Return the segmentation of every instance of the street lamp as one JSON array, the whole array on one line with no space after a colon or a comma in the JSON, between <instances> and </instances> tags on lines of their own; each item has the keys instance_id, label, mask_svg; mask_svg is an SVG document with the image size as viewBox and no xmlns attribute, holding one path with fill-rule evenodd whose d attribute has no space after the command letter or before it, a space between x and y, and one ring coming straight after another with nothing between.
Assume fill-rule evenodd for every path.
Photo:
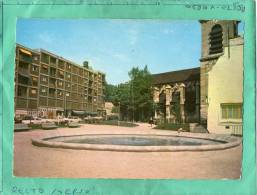
<instances>
[{"instance_id":1,"label":"street lamp","mask_svg":"<svg viewBox=\"0 0 257 195\"><path fill-rule=\"evenodd\" d=\"M69 93L66 93L65 96L65 116L67 119L67 97L69 97Z\"/></svg>"},{"instance_id":2,"label":"street lamp","mask_svg":"<svg viewBox=\"0 0 257 195\"><path fill-rule=\"evenodd\" d=\"M119 115L118 122L118 126L120 126L120 102L118 102L119 106Z\"/></svg>"}]
</instances>

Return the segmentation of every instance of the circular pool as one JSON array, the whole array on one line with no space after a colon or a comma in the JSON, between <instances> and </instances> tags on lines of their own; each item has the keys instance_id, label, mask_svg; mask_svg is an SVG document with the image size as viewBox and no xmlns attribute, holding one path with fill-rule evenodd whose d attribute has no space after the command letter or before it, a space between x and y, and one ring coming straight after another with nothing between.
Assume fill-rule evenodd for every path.
<instances>
[{"instance_id":1,"label":"circular pool","mask_svg":"<svg viewBox=\"0 0 257 195\"><path fill-rule=\"evenodd\" d=\"M179 135L146 135L118 134L89 134L85 135L59 136L52 137L48 137L41 139L32 139L32 144L38 146L72 149L99 150L124 151L152 152L157 151L192 151L215 150L219 150L234 147L241 144L241 138L232 136L224 135L215 135L209 134L195 135L191 134Z\"/></svg>"}]
</instances>

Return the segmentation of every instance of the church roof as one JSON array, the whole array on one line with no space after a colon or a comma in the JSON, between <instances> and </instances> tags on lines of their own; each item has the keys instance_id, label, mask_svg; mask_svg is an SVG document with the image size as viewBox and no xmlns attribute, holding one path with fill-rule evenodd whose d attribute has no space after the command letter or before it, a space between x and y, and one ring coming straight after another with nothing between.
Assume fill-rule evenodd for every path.
<instances>
[{"instance_id":1,"label":"church roof","mask_svg":"<svg viewBox=\"0 0 257 195\"><path fill-rule=\"evenodd\" d=\"M196 67L198 68L187 69L175 71L162 73L157 74L153 74L153 83L154 85L163 84L174 83L179 82L192 81L196 80L194 81L200 80L200 67Z\"/></svg>"}]
</instances>

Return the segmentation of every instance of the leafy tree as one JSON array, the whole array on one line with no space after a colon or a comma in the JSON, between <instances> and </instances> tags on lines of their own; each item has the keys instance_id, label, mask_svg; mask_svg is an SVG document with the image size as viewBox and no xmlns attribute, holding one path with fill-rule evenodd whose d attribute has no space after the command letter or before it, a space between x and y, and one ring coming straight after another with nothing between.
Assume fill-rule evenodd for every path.
<instances>
[{"instance_id":1,"label":"leafy tree","mask_svg":"<svg viewBox=\"0 0 257 195\"><path fill-rule=\"evenodd\" d=\"M106 88L105 93L105 101L107 102L111 102L113 103L114 101L117 97L116 98L117 94L117 86L109 84L106 83L105 86L105 90Z\"/></svg>"},{"instance_id":2,"label":"leafy tree","mask_svg":"<svg viewBox=\"0 0 257 195\"><path fill-rule=\"evenodd\" d=\"M145 121L149 120L153 113L154 102L153 101L152 83L153 79L151 74L149 71L147 66L146 66L141 70L137 67L133 67L129 73L131 89L131 102L132 110L134 114L134 119L138 121Z\"/></svg>"},{"instance_id":3,"label":"leafy tree","mask_svg":"<svg viewBox=\"0 0 257 195\"><path fill-rule=\"evenodd\" d=\"M147 121L153 116L153 109L154 105L152 93L152 76L146 65L142 70L137 67L133 67L129 72L130 81L116 85L118 86L107 84L106 82L106 92L105 101L109 101L113 103L116 111L120 112L120 118L123 120Z\"/></svg>"}]
</instances>

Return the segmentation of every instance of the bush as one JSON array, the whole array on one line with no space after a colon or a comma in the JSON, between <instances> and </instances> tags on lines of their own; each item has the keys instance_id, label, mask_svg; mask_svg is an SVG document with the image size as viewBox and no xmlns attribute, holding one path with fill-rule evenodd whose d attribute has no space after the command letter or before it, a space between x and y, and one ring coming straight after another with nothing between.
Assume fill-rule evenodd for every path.
<instances>
[{"instance_id":1,"label":"bush","mask_svg":"<svg viewBox=\"0 0 257 195\"><path fill-rule=\"evenodd\" d=\"M117 115L109 115L108 117L107 115L107 120L118 120L119 118L119 116Z\"/></svg>"},{"instance_id":2,"label":"bush","mask_svg":"<svg viewBox=\"0 0 257 195\"><path fill-rule=\"evenodd\" d=\"M186 131L190 131L190 128L188 123L183 123L185 124L179 123L176 124L172 123L161 123L163 124L159 124L155 127L153 128L156 129L168 130L172 130L176 131L181 128Z\"/></svg>"}]
</instances>

